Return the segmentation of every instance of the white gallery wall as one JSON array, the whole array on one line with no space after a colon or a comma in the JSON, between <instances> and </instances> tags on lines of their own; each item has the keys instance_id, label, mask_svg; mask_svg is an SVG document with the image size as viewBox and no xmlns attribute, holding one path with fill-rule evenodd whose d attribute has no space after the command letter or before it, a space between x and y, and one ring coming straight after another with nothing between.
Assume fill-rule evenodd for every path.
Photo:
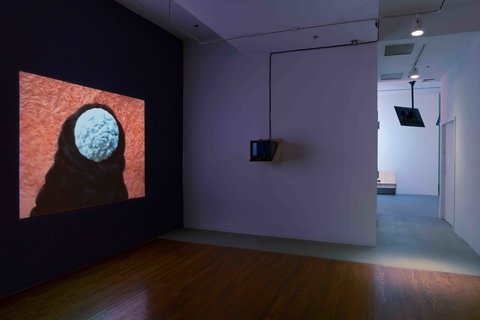
<instances>
[{"instance_id":1,"label":"white gallery wall","mask_svg":"<svg viewBox=\"0 0 480 320\"><path fill-rule=\"evenodd\" d=\"M479 194L480 168L480 41L480 36L441 79L441 86L442 104L441 113L442 121L447 121L456 118L455 159L455 209L454 230L461 237L480 255L480 199Z\"/></svg>"},{"instance_id":2,"label":"white gallery wall","mask_svg":"<svg viewBox=\"0 0 480 320\"><path fill-rule=\"evenodd\" d=\"M376 44L282 54L272 56L272 137L283 139L280 162L268 163L249 162L249 140L268 137L268 54L241 54L226 43L199 46L191 43L184 47L184 227L191 228L362 245L376 245L376 231L377 92L376 85L377 52Z\"/></svg>"},{"instance_id":3,"label":"white gallery wall","mask_svg":"<svg viewBox=\"0 0 480 320\"><path fill-rule=\"evenodd\" d=\"M378 92L378 118L380 125L378 132L378 170L395 171L397 182L397 194L430 195L438 195L438 160L439 128L436 124L439 113L439 88L427 89L414 89L414 107L419 109L426 128L401 126L393 106L411 107L411 97L410 84L406 83L406 90L387 90Z\"/></svg>"}]
</instances>

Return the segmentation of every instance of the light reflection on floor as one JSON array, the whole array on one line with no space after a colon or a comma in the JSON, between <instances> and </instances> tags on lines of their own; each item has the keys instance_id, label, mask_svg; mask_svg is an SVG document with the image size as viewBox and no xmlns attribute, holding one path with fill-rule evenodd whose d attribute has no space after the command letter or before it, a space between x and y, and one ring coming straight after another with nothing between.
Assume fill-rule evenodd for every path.
<instances>
[{"instance_id":1,"label":"light reflection on floor","mask_svg":"<svg viewBox=\"0 0 480 320\"><path fill-rule=\"evenodd\" d=\"M332 259L368 263L387 266L432 271L439 271L475 275L480 275L480 257L460 238L453 231L450 225L443 220L437 219L438 205L438 198L429 196L378 196L378 215L377 244L376 248L336 244L332 244L309 241L257 236L209 231L183 229L164 234L161 238L243 248L320 257Z\"/></svg>"}]
</instances>

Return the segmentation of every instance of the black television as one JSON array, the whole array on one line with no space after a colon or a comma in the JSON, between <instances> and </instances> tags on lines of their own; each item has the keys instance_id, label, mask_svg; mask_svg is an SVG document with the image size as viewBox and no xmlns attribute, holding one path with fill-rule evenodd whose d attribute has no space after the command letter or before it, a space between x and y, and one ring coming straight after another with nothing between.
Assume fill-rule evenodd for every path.
<instances>
[{"instance_id":1,"label":"black television","mask_svg":"<svg viewBox=\"0 0 480 320\"><path fill-rule=\"evenodd\" d=\"M396 113L398 118L401 125L402 126L421 127L425 127L423 120L418 109L416 108L395 106Z\"/></svg>"},{"instance_id":2,"label":"black television","mask_svg":"<svg viewBox=\"0 0 480 320\"><path fill-rule=\"evenodd\" d=\"M275 155L278 146L278 142L269 139L267 140L263 140L250 140L250 161L272 161Z\"/></svg>"}]
</instances>

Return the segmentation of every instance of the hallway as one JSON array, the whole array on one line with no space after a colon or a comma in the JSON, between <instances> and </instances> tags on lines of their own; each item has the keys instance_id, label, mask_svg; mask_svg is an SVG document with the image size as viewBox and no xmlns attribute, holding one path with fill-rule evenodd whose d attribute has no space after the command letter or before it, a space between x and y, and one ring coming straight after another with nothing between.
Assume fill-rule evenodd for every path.
<instances>
[{"instance_id":1,"label":"hallway","mask_svg":"<svg viewBox=\"0 0 480 320\"><path fill-rule=\"evenodd\" d=\"M390 263L401 267L412 268L417 268L425 270L447 271L480 275L480 257L459 237L455 234L452 227L444 220L438 218L438 196L401 195L391 196L387 195L377 195L378 226L377 233L377 251L388 257L390 251L392 255Z\"/></svg>"}]
</instances>

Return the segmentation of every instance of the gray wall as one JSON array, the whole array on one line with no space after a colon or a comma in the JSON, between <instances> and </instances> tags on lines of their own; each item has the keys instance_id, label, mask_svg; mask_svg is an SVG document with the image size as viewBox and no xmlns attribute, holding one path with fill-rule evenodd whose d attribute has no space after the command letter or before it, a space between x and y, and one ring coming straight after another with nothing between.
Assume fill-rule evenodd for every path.
<instances>
[{"instance_id":1,"label":"gray wall","mask_svg":"<svg viewBox=\"0 0 480 320\"><path fill-rule=\"evenodd\" d=\"M454 230L461 237L480 255L480 216L478 184L480 180L480 145L479 141L480 131L480 36L442 78L442 102L441 107L442 121L447 121L456 117L455 162L455 221Z\"/></svg>"},{"instance_id":2,"label":"gray wall","mask_svg":"<svg viewBox=\"0 0 480 320\"><path fill-rule=\"evenodd\" d=\"M184 188L184 227L363 245L375 245L377 133L376 44L273 55L272 63L272 119L273 137L283 139L280 163L249 163L249 140L268 137L268 54L244 55L224 43L202 46L187 44L184 55Z\"/></svg>"}]
</instances>

